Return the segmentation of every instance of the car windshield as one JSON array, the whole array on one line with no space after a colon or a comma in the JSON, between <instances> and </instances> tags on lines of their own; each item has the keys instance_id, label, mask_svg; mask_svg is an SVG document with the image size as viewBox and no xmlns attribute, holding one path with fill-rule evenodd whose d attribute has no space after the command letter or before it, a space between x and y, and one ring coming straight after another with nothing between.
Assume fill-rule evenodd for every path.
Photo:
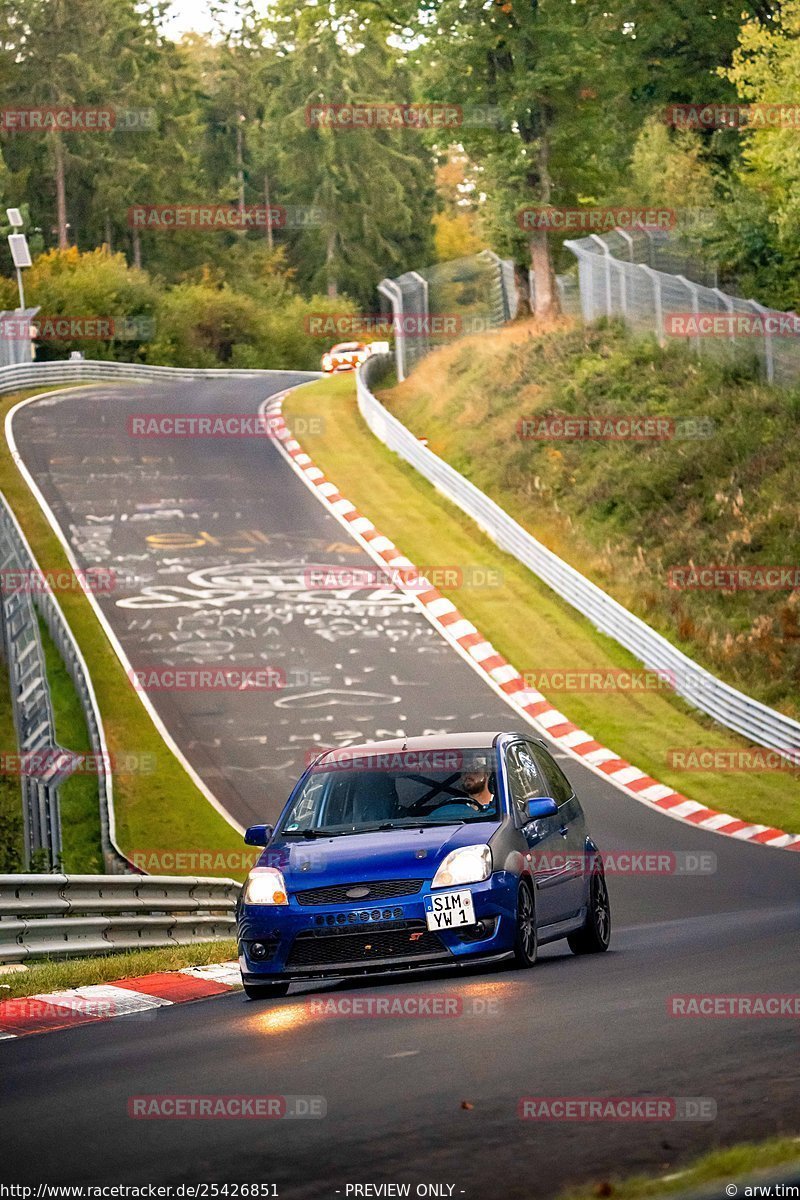
<instances>
[{"instance_id":1,"label":"car windshield","mask_svg":"<svg viewBox=\"0 0 800 1200\"><path fill-rule=\"evenodd\" d=\"M357 754L341 751L312 769L279 826L279 832L286 836L308 837L499 820L494 749L449 749L442 751Z\"/></svg>"}]
</instances>

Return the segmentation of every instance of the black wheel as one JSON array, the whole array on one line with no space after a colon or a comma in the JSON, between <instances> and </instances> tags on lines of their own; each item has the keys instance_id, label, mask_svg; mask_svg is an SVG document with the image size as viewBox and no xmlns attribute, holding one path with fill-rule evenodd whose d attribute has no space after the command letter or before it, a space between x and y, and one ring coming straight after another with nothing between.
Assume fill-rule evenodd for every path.
<instances>
[{"instance_id":1,"label":"black wheel","mask_svg":"<svg viewBox=\"0 0 800 1200\"><path fill-rule=\"evenodd\" d=\"M590 884L589 901L585 923L582 928L568 935L567 941L574 954L604 953L609 947L611 932L611 913L607 887L602 867L597 863L593 869Z\"/></svg>"},{"instance_id":2,"label":"black wheel","mask_svg":"<svg viewBox=\"0 0 800 1200\"><path fill-rule=\"evenodd\" d=\"M533 894L530 884L524 879L519 883L517 905L516 932L514 948L514 954L516 965L523 968L529 968L535 965L538 954L538 933L536 924L535 905Z\"/></svg>"},{"instance_id":3,"label":"black wheel","mask_svg":"<svg viewBox=\"0 0 800 1200\"><path fill-rule=\"evenodd\" d=\"M250 983L243 983L244 991L249 1000L261 1000L285 996L288 992L290 985L288 981L275 982L254 984Z\"/></svg>"}]
</instances>

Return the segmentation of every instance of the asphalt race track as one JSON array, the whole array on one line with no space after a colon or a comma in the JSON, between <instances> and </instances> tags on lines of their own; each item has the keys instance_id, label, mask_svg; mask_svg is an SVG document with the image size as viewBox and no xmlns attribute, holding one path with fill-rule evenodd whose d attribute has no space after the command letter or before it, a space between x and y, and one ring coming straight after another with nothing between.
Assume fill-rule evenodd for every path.
<instances>
[{"instance_id":1,"label":"asphalt race track","mask_svg":"<svg viewBox=\"0 0 800 1200\"><path fill-rule=\"evenodd\" d=\"M437 1184L455 1197L546 1196L571 1182L680 1164L693 1155L730 1142L798 1131L798 1029L792 1018L679 1019L668 1013L669 996L797 992L800 856L703 832L647 808L575 761L560 757L583 802L601 849L705 854L704 873L610 877L615 929L611 953L592 960L549 946L533 972L496 970L294 990L286 1000L251 1003L238 994L0 1045L0 1175L8 1183L273 1182L282 1198L342 1197L352 1184ZM128 436L127 416L147 412L255 412L268 387L253 381L87 389L29 404L14 419L16 443L84 565L103 563L119 573L117 588L99 601L136 667L208 665L271 666L285 673L286 686L273 691L161 692L150 697L191 763L240 823L275 817L310 749L388 735L516 726L520 719L439 637L410 599L387 591L314 592L308 585L308 565L368 565L368 561L265 439L144 439ZM135 1120L127 1116L128 1097L146 1094L324 1096L325 1118L269 1121ZM702 1097L716 1104L716 1119L628 1123L519 1120L518 1101L528 1097ZM314 1000L365 995L457 996L459 1018L350 1018L320 1014ZM294 381L279 375L273 392Z\"/></svg>"}]
</instances>

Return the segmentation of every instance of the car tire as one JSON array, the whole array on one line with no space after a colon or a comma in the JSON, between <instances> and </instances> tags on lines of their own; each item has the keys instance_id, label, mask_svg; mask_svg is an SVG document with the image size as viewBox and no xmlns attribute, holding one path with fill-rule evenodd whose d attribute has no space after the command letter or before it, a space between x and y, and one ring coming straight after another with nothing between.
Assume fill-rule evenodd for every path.
<instances>
[{"instance_id":1,"label":"car tire","mask_svg":"<svg viewBox=\"0 0 800 1200\"><path fill-rule=\"evenodd\" d=\"M538 932L536 924L536 918L534 894L528 881L524 879L519 884L517 898L516 931L514 945L514 958L516 966L527 969L535 965L538 955Z\"/></svg>"},{"instance_id":2,"label":"car tire","mask_svg":"<svg viewBox=\"0 0 800 1200\"><path fill-rule=\"evenodd\" d=\"M607 887L602 864L596 862L592 872L586 918L583 926L567 936L569 947L575 955L606 952L609 948L611 932L611 913Z\"/></svg>"},{"instance_id":3,"label":"car tire","mask_svg":"<svg viewBox=\"0 0 800 1200\"><path fill-rule=\"evenodd\" d=\"M276 998L285 996L289 992L290 983L286 981L258 984L243 983L244 992L249 1000L262 1000L270 998Z\"/></svg>"}]
</instances>

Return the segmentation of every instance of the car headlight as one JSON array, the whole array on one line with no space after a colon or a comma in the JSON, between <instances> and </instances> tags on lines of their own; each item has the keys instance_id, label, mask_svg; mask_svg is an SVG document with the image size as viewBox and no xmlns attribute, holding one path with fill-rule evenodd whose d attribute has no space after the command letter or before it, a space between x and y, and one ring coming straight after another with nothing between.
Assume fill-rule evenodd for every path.
<instances>
[{"instance_id":1,"label":"car headlight","mask_svg":"<svg viewBox=\"0 0 800 1200\"><path fill-rule=\"evenodd\" d=\"M250 873L245 884L243 896L243 904L266 905L288 905L288 900L286 885L282 873L274 867L256 867Z\"/></svg>"},{"instance_id":2,"label":"car headlight","mask_svg":"<svg viewBox=\"0 0 800 1200\"><path fill-rule=\"evenodd\" d=\"M433 879L432 888L439 888L484 881L489 878L492 872L492 860L491 851L488 845L477 845L457 849L449 853L440 865Z\"/></svg>"},{"instance_id":3,"label":"car headlight","mask_svg":"<svg viewBox=\"0 0 800 1200\"><path fill-rule=\"evenodd\" d=\"M332 360L330 356L325 354L322 359L322 367L324 371L329 371L332 365Z\"/></svg>"}]
</instances>

